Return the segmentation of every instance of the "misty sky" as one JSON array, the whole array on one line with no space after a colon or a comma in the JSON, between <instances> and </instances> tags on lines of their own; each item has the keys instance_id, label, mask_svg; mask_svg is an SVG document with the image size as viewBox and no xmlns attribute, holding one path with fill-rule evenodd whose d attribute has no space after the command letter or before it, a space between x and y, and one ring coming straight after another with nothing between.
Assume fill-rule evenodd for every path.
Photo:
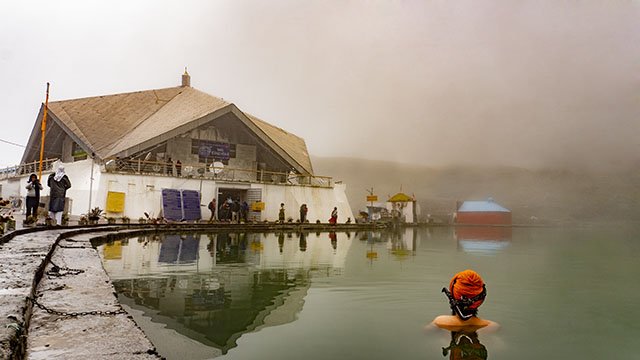
<instances>
[{"instance_id":1,"label":"misty sky","mask_svg":"<svg viewBox=\"0 0 640 360\"><path fill-rule=\"evenodd\" d=\"M297 0L159 1L0 1L0 80L1 140L26 144L44 94L47 81L51 82L51 101L179 85L184 65L192 76L192 86L238 105L241 109L305 138L311 155L368 158L429 165L468 164L509 165L527 167L557 166L630 168L640 162L640 1L303 1ZM0 167L19 163L23 149L0 141Z\"/></svg>"}]
</instances>

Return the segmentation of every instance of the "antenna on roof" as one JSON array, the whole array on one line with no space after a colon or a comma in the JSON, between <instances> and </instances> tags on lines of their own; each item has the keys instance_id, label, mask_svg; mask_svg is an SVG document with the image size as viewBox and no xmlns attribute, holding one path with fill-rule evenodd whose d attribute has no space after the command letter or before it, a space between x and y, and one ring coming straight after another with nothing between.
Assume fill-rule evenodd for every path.
<instances>
[{"instance_id":1,"label":"antenna on roof","mask_svg":"<svg viewBox=\"0 0 640 360\"><path fill-rule=\"evenodd\" d=\"M183 74L182 75L182 87L190 87L190 76L187 71L187 67L185 67L185 70Z\"/></svg>"}]
</instances>

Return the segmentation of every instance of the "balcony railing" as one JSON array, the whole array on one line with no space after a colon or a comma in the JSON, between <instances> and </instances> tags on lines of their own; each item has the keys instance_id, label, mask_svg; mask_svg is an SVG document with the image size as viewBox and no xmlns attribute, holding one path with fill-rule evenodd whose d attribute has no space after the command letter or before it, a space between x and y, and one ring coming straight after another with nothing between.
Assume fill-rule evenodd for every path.
<instances>
[{"instance_id":1,"label":"balcony railing","mask_svg":"<svg viewBox=\"0 0 640 360\"><path fill-rule=\"evenodd\" d=\"M277 172L262 170L246 169L225 167L217 167L212 164L182 164L178 166L174 163L159 162L140 160L113 159L108 161L104 164L104 171L111 173L140 174L143 175L166 176L190 178L199 178L222 181L243 182L254 182L276 184L299 185L322 187L333 187L333 181L331 177L323 176L305 175L293 173Z\"/></svg>"},{"instance_id":2,"label":"balcony railing","mask_svg":"<svg viewBox=\"0 0 640 360\"><path fill-rule=\"evenodd\" d=\"M38 174L40 164L39 160L34 162L28 163L5 168L0 170L0 180L28 175L33 173ZM42 165L42 172L49 172L53 170L53 165L58 159L49 159L43 160Z\"/></svg>"}]
</instances>

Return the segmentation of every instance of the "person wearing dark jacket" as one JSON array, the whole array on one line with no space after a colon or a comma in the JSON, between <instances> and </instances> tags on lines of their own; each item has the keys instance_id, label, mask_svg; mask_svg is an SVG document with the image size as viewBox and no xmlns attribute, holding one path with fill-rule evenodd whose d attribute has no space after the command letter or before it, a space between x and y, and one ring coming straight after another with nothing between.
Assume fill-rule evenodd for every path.
<instances>
[{"instance_id":1,"label":"person wearing dark jacket","mask_svg":"<svg viewBox=\"0 0 640 360\"><path fill-rule=\"evenodd\" d=\"M55 218L57 226L62 224L62 215L64 210L65 204L66 191L71 187L71 183L64 170L64 167L61 163L57 168L56 172L49 175L47 183L50 189L50 196L49 205L50 217Z\"/></svg>"},{"instance_id":2,"label":"person wearing dark jacket","mask_svg":"<svg viewBox=\"0 0 640 360\"><path fill-rule=\"evenodd\" d=\"M26 217L28 221L31 216L37 219L37 210L39 205L40 197L40 191L44 189L38 178L36 174L31 174L29 178L28 182L26 186L27 191L26 202Z\"/></svg>"}]
</instances>

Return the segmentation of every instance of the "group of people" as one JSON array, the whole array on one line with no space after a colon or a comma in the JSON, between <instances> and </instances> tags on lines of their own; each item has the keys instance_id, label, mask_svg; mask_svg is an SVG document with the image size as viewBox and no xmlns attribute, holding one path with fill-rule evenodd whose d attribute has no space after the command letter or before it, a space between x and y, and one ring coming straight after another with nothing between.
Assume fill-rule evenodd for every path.
<instances>
[{"instance_id":1,"label":"group of people","mask_svg":"<svg viewBox=\"0 0 640 360\"><path fill-rule=\"evenodd\" d=\"M182 164L180 160L177 160L174 164L170 156L167 159L167 167L166 172L170 173L169 174L169 175L173 175L173 168L175 165L175 172L177 177L181 177L182 168Z\"/></svg>"},{"instance_id":2,"label":"group of people","mask_svg":"<svg viewBox=\"0 0 640 360\"><path fill-rule=\"evenodd\" d=\"M308 211L308 207L306 203L303 203L299 209L299 223L307 223L308 221L307 217ZM282 224L285 222L285 204L281 202L280 206L278 218L278 222ZM328 221L329 223L334 225L337 224L338 212L337 207L334 207L331 213L330 219Z\"/></svg>"},{"instance_id":3,"label":"group of people","mask_svg":"<svg viewBox=\"0 0 640 360\"><path fill-rule=\"evenodd\" d=\"M47 180L47 185L50 189L49 206L49 214L50 218L54 219L57 225L62 225L62 217L65 206L66 191L71 187L71 183L66 173L63 165L59 164L54 173L50 174ZM36 222L38 215L38 209L40 202L40 194L43 189L42 185L36 174L30 174L26 187L27 191L26 202L26 222Z\"/></svg>"},{"instance_id":4,"label":"group of people","mask_svg":"<svg viewBox=\"0 0 640 360\"><path fill-rule=\"evenodd\" d=\"M244 201L241 203L239 199L233 199L229 198L217 207L217 198L213 198L208 204L208 208L211 213L209 222L216 220L216 211L217 213L217 220L224 221L235 222L248 221L249 207L248 203ZM308 213L308 208L307 204L302 204L299 209L299 223L308 223L307 215ZM278 222L282 224L286 223L286 217L285 204L281 202L278 217ZM336 224L337 222L338 214L337 207L334 207L329 220L328 220L330 224Z\"/></svg>"},{"instance_id":5,"label":"group of people","mask_svg":"<svg viewBox=\"0 0 640 360\"><path fill-rule=\"evenodd\" d=\"M220 206L216 206L217 202L214 197L209 203L208 208L211 213L210 222L216 221L216 210L218 213L217 219L221 221L240 223L241 222L248 222L249 206L245 200L241 203L239 199L227 198Z\"/></svg>"}]
</instances>

